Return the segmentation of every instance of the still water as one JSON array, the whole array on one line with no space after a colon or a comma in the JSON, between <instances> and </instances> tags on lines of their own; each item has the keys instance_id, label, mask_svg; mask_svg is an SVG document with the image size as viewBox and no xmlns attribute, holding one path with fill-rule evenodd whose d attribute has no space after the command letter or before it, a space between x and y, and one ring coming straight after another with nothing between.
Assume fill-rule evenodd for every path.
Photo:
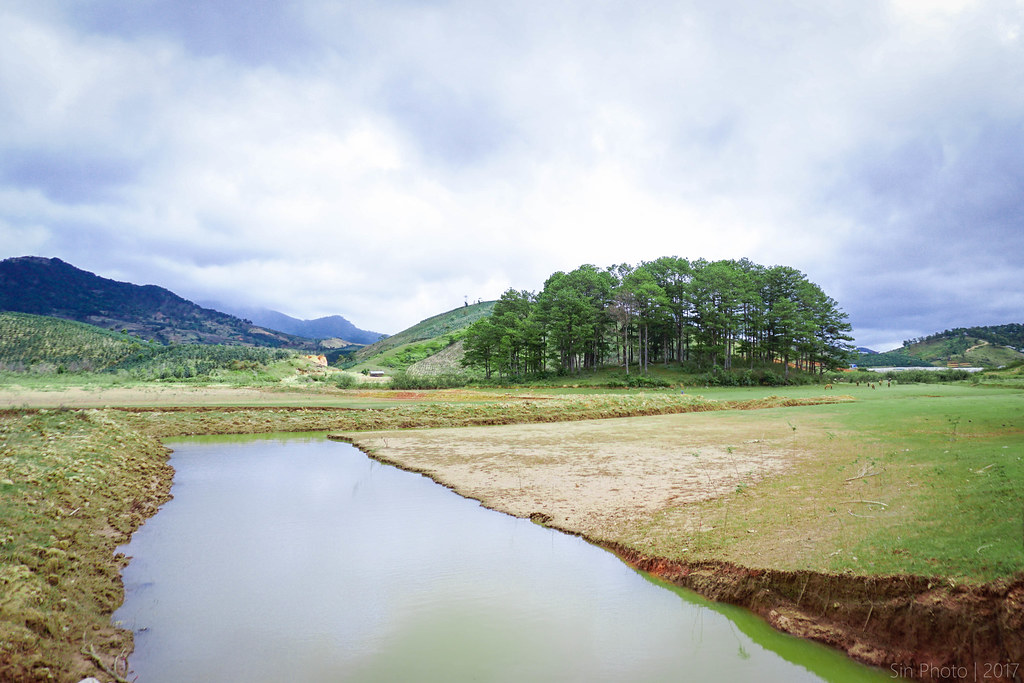
<instances>
[{"instance_id":1,"label":"still water","mask_svg":"<svg viewBox=\"0 0 1024 683\"><path fill-rule=\"evenodd\" d=\"M140 683L170 681L830 681L890 680L822 647L779 634L741 610L709 604L692 594L662 585L629 568L611 554L581 540L480 507L421 476L376 463L350 445L306 435L300 438L206 437L173 443L174 497L120 549L134 558L123 573L127 599L113 619L135 632L136 649L129 662Z\"/></svg>"}]
</instances>

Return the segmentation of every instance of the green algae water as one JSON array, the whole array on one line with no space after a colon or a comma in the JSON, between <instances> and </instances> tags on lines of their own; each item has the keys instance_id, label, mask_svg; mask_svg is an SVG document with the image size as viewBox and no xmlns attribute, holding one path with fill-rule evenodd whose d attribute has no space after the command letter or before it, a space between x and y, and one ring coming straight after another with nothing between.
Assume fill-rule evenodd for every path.
<instances>
[{"instance_id":1,"label":"green algae water","mask_svg":"<svg viewBox=\"0 0 1024 683\"><path fill-rule=\"evenodd\" d=\"M300 438L206 437L172 444L175 474L171 500L120 549L133 558L123 573L127 599L113 619L135 633L136 650L128 661L139 683L194 681L863 681L892 679L823 647L780 634L742 610L713 604L637 573L609 553L582 540L480 507L423 477L377 463L349 445L307 435Z\"/></svg>"}]
</instances>

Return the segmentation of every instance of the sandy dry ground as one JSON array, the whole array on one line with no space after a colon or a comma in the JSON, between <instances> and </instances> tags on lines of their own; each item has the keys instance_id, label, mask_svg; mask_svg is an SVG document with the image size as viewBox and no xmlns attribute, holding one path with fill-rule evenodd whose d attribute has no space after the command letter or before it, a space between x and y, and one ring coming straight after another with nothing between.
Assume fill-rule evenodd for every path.
<instances>
[{"instance_id":1,"label":"sandy dry ground","mask_svg":"<svg viewBox=\"0 0 1024 683\"><path fill-rule=\"evenodd\" d=\"M94 388L68 387L50 391L46 390L15 388L0 389L0 407L6 408L66 406L70 408L116 406L183 405L197 404L210 405L261 402L271 395L249 388L169 387L128 387Z\"/></svg>"},{"instance_id":2,"label":"sandy dry ground","mask_svg":"<svg viewBox=\"0 0 1024 683\"><path fill-rule=\"evenodd\" d=\"M692 413L686 414L562 423L347 434L346 438L380 458L426 474L465 496L480 500L486 506L522 517L539 516L557 527L613 541L633 525L646 522L662 510L721 495L787 469L801 456L788 425L748 419L745 414Z\"/></svg>"},{"instance_id":3,"label":"sandy dry ground","mask_svg":"<svg viewBox=\"0 0 1024 683\"><path fill-rule=\"evenodd\" d=\"M340 392L328 387L297 388L292 390L223 386L165 386L143 385L130 387L110 387L98 388L66 387L50 390L9 387L0 387L0 408L54 408L62 406L70 408L98 408L114 406L189 406L336 405L381 398L381 392L374 387L359 391Z\"/></svg>"}]
</instances>

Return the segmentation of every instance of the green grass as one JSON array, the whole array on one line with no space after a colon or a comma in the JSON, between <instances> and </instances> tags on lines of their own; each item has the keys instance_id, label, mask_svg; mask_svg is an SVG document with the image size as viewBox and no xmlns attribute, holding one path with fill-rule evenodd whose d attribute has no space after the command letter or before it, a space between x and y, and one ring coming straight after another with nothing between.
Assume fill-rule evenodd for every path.
<instances>
[{"instance_id":1,"label":"green grass","mask_svg":"<svg viewBox=\"0 0 1024 683\"><path fill-rule=\"evenodd\" d=\"M0 412L0 658L0 680L78 680L87 675L99 675L81 656L84 647L96 646L109 662L131 642L131 633L114 629L109 616L122 600L118 571L121 561L113 552L145 518L153 514L169 488L170 468L165 464L166 451L158 442L126 429L105 413L89 411L42 410L34 413Z\"/></svg>"},{"instance_id":2,"label":"green grass","mask_svg":"<svg viewBox=\"0 0 1024 683\"><path fill-rule=\"evenodd\" d=\"M377 356L403 345L441 338L464 329L477 320L489 316L493 310L496 301L489 301L462 307L428 318L403 331L356 351L352 358L358 364L374 363Z\"/></svg>"},{"instance_id":3,"label":"green grass","mask_svg":"<svg viewBox=\"0 0 1024 683\"><path fill-rule=\"evenodd\" d=\"M911 574L977 581L1009 576L1024 571L1024 391L961 383L930 385L895 385L890 388L844 387L842 392L856 398L850 403L713 415L714 419L738 420L748 429L752 421L791 427L792 447L803 454L789 473L742 488L723 498L664 512L627 541L643 549L689 559L730 557L741 564L822 571L850 571L861 574ZM759 391L753 388L700 391L707 398L740 398ZM774 390L781 395L799 397L820 388L794 387ZM703 529L699 534L689 530L697 524Z\"/></svg>"},{"instance_id":4,"label":"green grass","mask_svg":"<svg viewBox=\"0 0 1024 683\"><path fill-rule=\"evenodd\" d=\"M364 369L371 369L404 370L416 363L426 359L439 353L462 337L462 329L450 334L422 341L411 342L390 347L364 361L347 368L351 371L358 372Z\"/></svg>"},{"instance_id":5,"label":"green grass","mask_svg":"<svg viewBox=\"0 0 1024 683\"><path fill-rule=\"evenodd\" d=\"M982 384L1001 386L1009 388L1017 388L1024 389L1024 361L1018 361L1001 369L986 371L977 375L977 381Z\"/></svg>"},{"instance_id":6,"label":"green grass","mask_svg":"<svg viewBox=\"0 0 1024 683\"><path fill-rule=\"evenodd\" d=\"M907 571L926 575L937 573L987 578L1011 574L1024 569L1024 394L994 388L957 386L926 387L900 394L898 401L878 398L843 416L844 425L859 432L874 460L873 468L886 473L879 483L860 480L857 489L886 494L891 504L874 512L877 527L834 564L840 569L860 565L850 558L855 555L881 572Z\"/></svg>"}]
</instances>

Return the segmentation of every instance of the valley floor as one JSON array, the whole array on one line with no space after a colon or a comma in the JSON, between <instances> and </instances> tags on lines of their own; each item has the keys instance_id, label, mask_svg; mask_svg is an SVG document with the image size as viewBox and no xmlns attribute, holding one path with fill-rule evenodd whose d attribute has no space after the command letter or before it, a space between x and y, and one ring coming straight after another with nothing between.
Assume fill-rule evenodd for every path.
<instances>
[{"instance_id":1,"label":"valley floor","mask_svg":"<svg viewBox=\"0 0 1024 683\"><path fill-rule=\"evenodd\" d=\"M121 600L114 549L167 497L171 475L158 439L182 434L329 431L387 462L425 474L486 506L585 536L642 569L717 599L748 606L782 629L829 643L864 661L915 673L923 663L940 668L1024 661L1024 506L1024 391L964 385L808 387L702 390L700 398L676 391L599 393L568 390L393 392L369 389L304 392L142 387L117 392L0 390L0 455L0 557L0 678L14 680L75 680L85 674L111 678L131 636L110 626L109 617Z\"/></svg>"}]
</instances>

